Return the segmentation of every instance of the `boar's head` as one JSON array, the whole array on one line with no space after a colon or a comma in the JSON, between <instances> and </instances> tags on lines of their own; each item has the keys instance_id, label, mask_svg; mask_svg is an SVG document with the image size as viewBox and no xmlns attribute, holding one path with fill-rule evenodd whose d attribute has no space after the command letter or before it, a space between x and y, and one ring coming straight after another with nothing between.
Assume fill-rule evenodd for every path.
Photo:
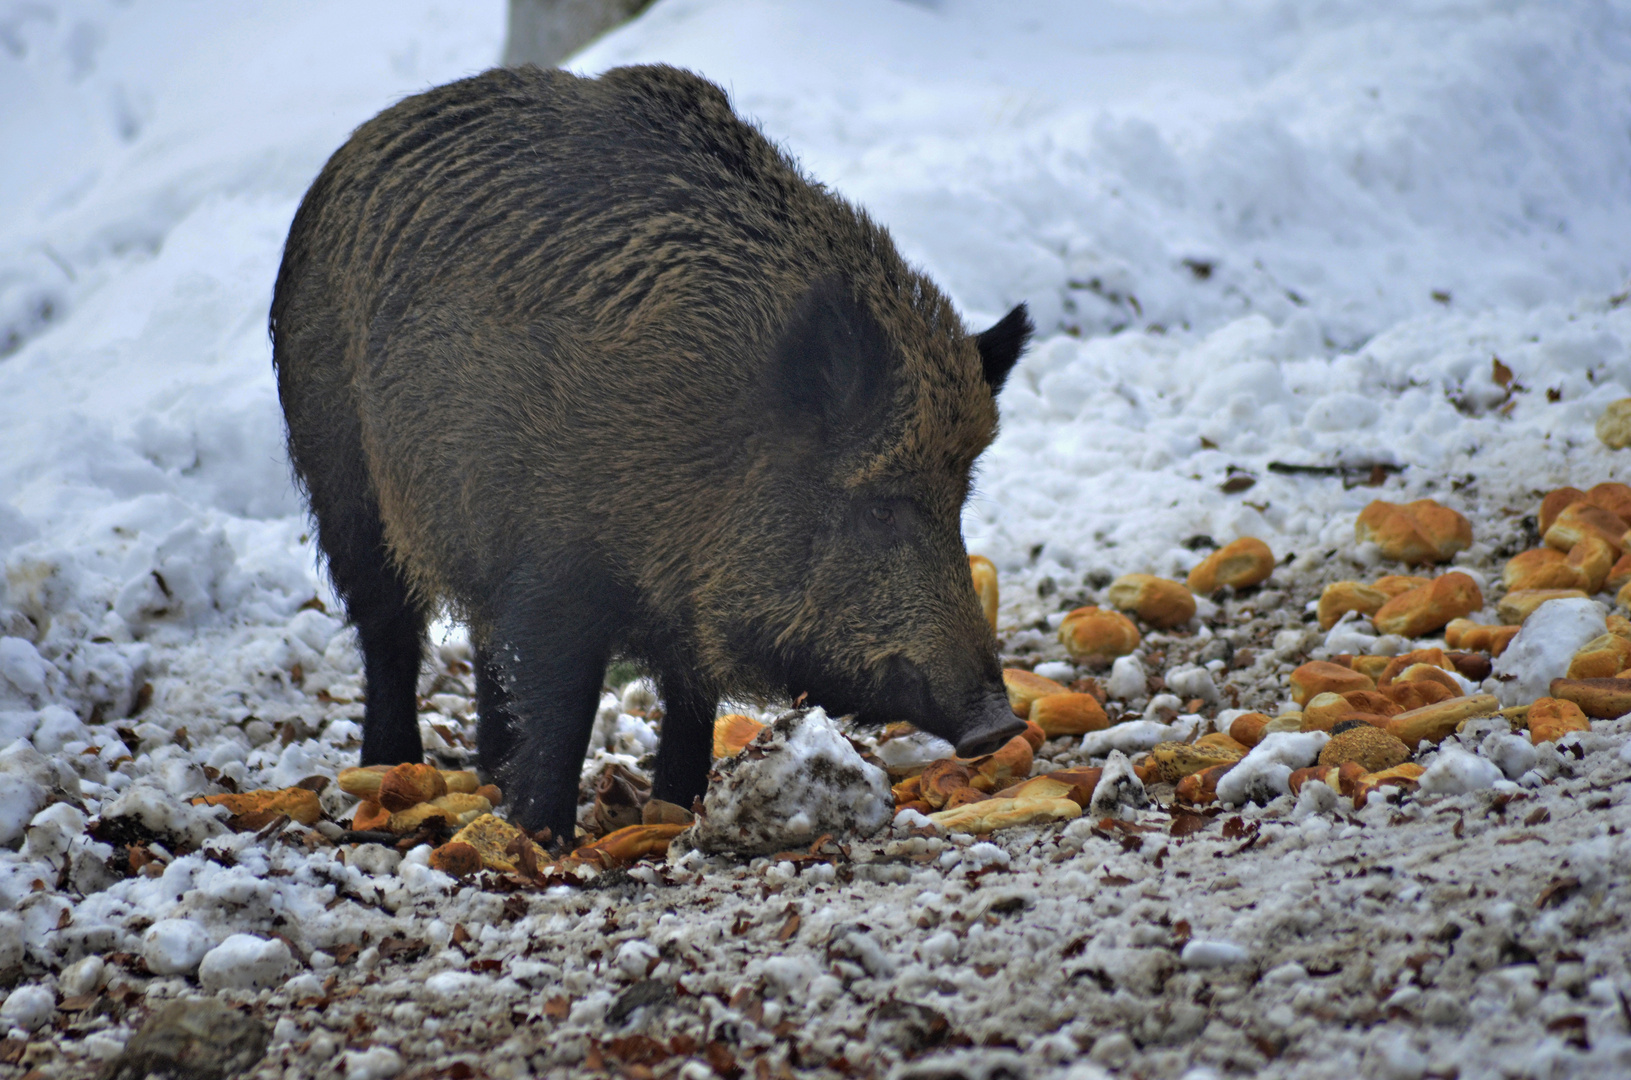
<instances>
[{"instance_id":1,"label":"boar's head","mask_svg":"<svg viewBox=\"0 0 1631 1080\"><path fill-rule=\"evenodd\" d=\"M1023 304L986 332L968 336L946 299L915 274L907 287L858 286L837 276L819 281L796 303L770 351L755 397L761 428L750 449L750 515L736 515L741 546L729 561L739 572L740 614L731 648L738 657L750 654L769 681L836 714L853 713L868 722L903 720L952 742L965 757L990 752L1023 729L1006 699L995 640L974 593L960 525L974 461L997 434L996 396L1033 330Z\"/></svg>"}]
</instances>

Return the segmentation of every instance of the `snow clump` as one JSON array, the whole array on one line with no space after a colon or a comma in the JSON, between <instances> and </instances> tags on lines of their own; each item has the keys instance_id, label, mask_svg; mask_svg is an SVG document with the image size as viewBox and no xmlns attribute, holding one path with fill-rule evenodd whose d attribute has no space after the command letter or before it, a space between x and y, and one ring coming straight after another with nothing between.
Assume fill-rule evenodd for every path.
<instances>
[{"instance_id":1,"label":"snow clump","mask_svg":"<svg viewBox=\"0 0 1631 1080\"><path fill-rule=\"evenodd\" d=\"M29 823L23 852L26 857L47 862L54 866L60 866L74 840L84 831L86 815L68 802L54 804L41 811Z\"/></svg>"},{"instance_id":2,"label":"snow clump","mask_svg":"<svg viewBox=\"0 0 1631 1080\"><path fill-rule=\"evenodd\" d=\"M9 845L22 836L30 821L47 799L46 790L28 777L5 771L0 771L0 845Z\"/></svg>"},{"instance_id":3,"label":"snow clump","mask_svg":"<svg viewBox=\"0 0 1631 1080\"><path fill-rule=\"evenodd\" d=\"M1496 694L1503 708L1525 705L1549 694L1551 679L1566 676L1572 656L1586 643L1608 631L1603 609L1594 601L1584 598L1550 600L1540 605L1529 616L1506 650L1494 661L1492 675L1499 685Z\"/></svg>"},{"instance_id":4,"label":"snow clump","mask_svg":"<svg viewBox=\"0 0 1631 1080\"><path fill-rule=\"evenodd\" d=\"M1188 968L1212 968L1229 966L1244 962L1249 958L1248 952L1240 946L1229 941L1193 939L1185 944L1180 955L1181 962Z\"/></svg>"},{"instance_id":5,"label":"snow clump","mask_svg":"<svg viewBox=\"0 0 1631 1080\"><path fill-rule=\"evenodd\" d=\"M82 958L65 967L58 978L58 988L66 996L78 996L93 992L102 985L108 973L107 965L100 956L93 954Z\"/></svg>"},{"instance_id":6,"label":"snow clump","mask_svg":"<svg viewBox=\"0 0 1631 1080\"><path fill-rule=\"evenodd\" d=\"M0 1006L0 1025L34 1031L46 1025L54 1014L56 1006L55 996L49 988L35 984L30 984L13 989Z\"/></svg>"},{"instance_id":7,"label":"snow clump","mask_svg":"<svg viewBox=\"0 0 1631 1080\"><path fill-rule=\"evenodd\" d=\"M1217 794L1219 802L1229 805L1238 805L1251 801L1266 803L1276 796L1289 793L1289 775L1295 770L1313 765L1330 736L1324 731L1276 732L1267 736L1218 781Z\"/></svg>"},{"instance_id":8,"label":"snow clump","mask_svg":"<svg viewBox=\"0 0 1631 1080\"><path fill-rule=\"evenodd\" d=\"M704 851L774 852L805 844L823 833L873 835L892 819L894 804L886 773L864 760L821 708L810 708L785 713L741 752L717 765L704 800L704 813L692 833L692 842Z\"/></svg>"},{"instance_id":9,"label":"snow clump","mask_svg":"<svg viewBox=\"0 0 1631 1080\"><path fill-rule=\"evenodd\" d=\"M922 767L938 759L955 756L955 749L950 743L926 732L914 731L908 735L888 739L879 743L874 755L886 768L895 769L917 766Z\"/></svg>"},{"instance_id":10,"label":"snow clump","mask_svg":"<svg viewBox=\"0 0 1631 1080\"><path fill-rule=\"evenodd\" d=\"M160 975L187 975L197 969L213 944L207 932L188 919L171 918L158 920L144 932L142 943L142 956L151 972Z\"/></svg>"},{"instance_id":11,"label":"snow clump","mask_svg":"<svg viewBox=\"0 0 1631 1080\"><path fill-rule=\"evenodd\" d=\"M1110 675L1105 685L1106 692L1111 697L1122 700L1128 700L1145 696L1147 685L1147 674L1139 659L1134 655L1126 655L1113 661Z\"/></svg>"},{"instance_id":12,"label":"snow clump","mask_svg":"<svg viewBox=\"0 0 1631 1080\"><path fill-rule=\"evenodd\" d=\"M1134 817L1136 810L1149 806L1149 800L1143 784L1134 771L1130 760L1122 751L1114 750L1108 755L1099 781L1095 787L1089 809L1090 816L1095 819L1107 817Z\"/></svg>"},{"instance_id":13,"label":"snow clump","mask_svg":"<svg viewBox=\"0 0 1631 1080\"><path fill-rule=\"evenodd\" d=\"M345 1080L387 1080L398 1075L403 1070L403 1061L398 1052L389 1047L377 1046L358 1051L347 1051L342 1058Z\"/></svg>"},{"instance_id":14,"label":"snow clump","mask_svg":"<svg viewBox=\"0 0 1631 1080\"><path fill-rule=\"evenodd\" d=\"M1204 702L1216 704L1219 700L1219 692L1211 673L1205 668L1191 665L1173 669L1165 675L1164 680L1168 688L1185 700L1199 699Z\"/></svg>"},{"instance_id":15,"label":"snow clump","mask_svg":"<svg viewBox=\"0 0 1631 1080\"><path fill-rule=\"evenodd\" d=\"M1089 757L1107 756L1114 752L1130 754L1149 750L1161 743L1170 741L1187 742L1198 732L1202 720L1195 714L1186 714L1175 718L1170 725L1154 719L1146 719L1120 723L1101 731L1089 732L1082 737L1080 753Z\"/></svg>"},{"instance_id":16,"label":"snow clump","mask_svg":"<svg viewBox=\"0 0 1631 1080\"><path fill-rule=\"evenodd\" d=\"M140 780L105 807L101 815L102 826L109 827L118 824L135 831L137 835L148 834L163 837L169 846L198 848L208 839L227 831L221 820L226 814L217 808L191 806Z\"/></svg>"},{"instance_id":17,"label":"snow clump","mask_svg":"<svg viewBox=\"0 0 1631 1080\"><path fill-rule=\"evenodd\" d=\"M1492 761L1469 752L1456 742L1448 740L1441 748L1418 781L1418 789L1425 793L1460 794L1489 788L1504 778L1502 769Z\"/></svg>"},{"instance_id":18,"label":"snow clump","mask_svg":"<svg viewBox=\"0 0 1631 1080\"><path fill-rule=\"evenodd\" d=\"M291 950L283 941L239 933L231 935L204 955L198 967L198 978L206 991L225 989L261 989L273 986L285 976L292 959Z\"/></svg>"},{"instance_id":19,"label":"snow clump","mask_svg":"<svg viewBox=\"0 0 1631 1080\"><path fill-rule=\"evenodd\" d=\"M30 821L48 802L53 788L64 790L66 794L78 796L77 781L66 777L28 741L17 740L0 752L0 846L8 846L24 835Z\"/></svg>"},{"instance_id":20,"label":"snow clump","mask_svg":"<svg viewBox=\"0 0 1631 1080\"><path fill-rule=\"evenodd\" d=\"M1479 753L1497 766L1507 779L1515 781L1535 767L1538 757L1534 744L1527 738L1516 734L1493 732L1480 744Z\"/></svg>"}]
</instances>

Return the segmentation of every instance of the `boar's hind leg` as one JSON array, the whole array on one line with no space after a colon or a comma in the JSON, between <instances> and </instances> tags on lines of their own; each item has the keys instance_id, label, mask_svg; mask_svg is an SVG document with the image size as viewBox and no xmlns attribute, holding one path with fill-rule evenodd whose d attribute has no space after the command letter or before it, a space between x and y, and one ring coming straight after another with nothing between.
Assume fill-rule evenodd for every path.
<instances>
[{"instance_id":1,"label":"boar's hind leg","mask_svg":"<svg viewBox=\"0 0 1631 1080\"><path fill-rule=\"evenodd\" d=\"M712 759L713 726L718 705L718 698L690 684L690 679L665 677L660 679L663 694L664 712L651 796L691 810L693 800L705 794Z\"/></svg>"},{"instance_id":2,"label":"boar's hind leg","mask_svg":"<svg viewBox=\"0 0 1631 1080\"><path fill-rule=\"evenodd\" d=\"M362 546L373 553L370 557L350 559L330 553L330 571L358 633L364 661L366 689L362 765L421 762L422 748L417 719L417 687L426 621L412 601L402 576L389 563L381 537L375 544ZM325 533L320 520L320 542Z\"/></svg>"},{"instance_id":3,"label":"boar's hind leg","mask_svg":"<svg viewBox=\"0 0 1631 1080\"><path fill-rule=\"evenodd\" d=\"M361 463L361 445L347 445L334 435L334 444L298 456L317 526L317 540L325 555L331 578L357 631L364 662L366 689L362 764L395 764L422 760L416 697L426 619L411 597L406 581L390 559L377 507Z\"/></svg>"}]
</instances>

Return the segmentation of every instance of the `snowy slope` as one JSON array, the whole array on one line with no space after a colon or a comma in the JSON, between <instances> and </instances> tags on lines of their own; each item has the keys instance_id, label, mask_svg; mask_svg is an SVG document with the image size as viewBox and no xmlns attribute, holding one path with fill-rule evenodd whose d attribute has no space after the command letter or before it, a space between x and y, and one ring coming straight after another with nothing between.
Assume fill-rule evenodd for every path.
<instances>
[{"instance_id":1,"label":"snowy slope","mask_svg":"<svg viewBox=\"0 0 1631 1080\"><path fill-rule=\"evenodd\" d=\"M1250 310L1306 325L1313 345L1353 346L1407 317L1433 309L1432 291L1448 292L1457 307L1528 306L1618 286L1628 272L1625 207L1630 193L1631 13L1610 4L1567 2L1516 7L1459 3L1041 2L1024 4L819 2L734 4L677 0L584 52L572 66L590 72L620 63L662 61L696 69L717 80L815 175L871 209L963 305L989 316L1027 299L1044 329L1158 325L1208 330Z\"/></svg>"},{"instance_id":2,"label":"snowy slope","mask_svg":"<svg viewBox=\"0 0 1631 1080\"><path fill-rule=\"evenodd\" d=\"M0 537L8 574L5 632L31 639L71 675L57 693L81 712L127 704L150 654L133 636L186 636L199 625L284 619L320 586L286 463L264 319L283 237L305 185L352 127L402 95L491 65L502 33L503 4L116 5L89 3L11 4L0 18L0 132L10 152L0 173L0 342L13 342L0 364Z\"/></svg>"}]
</instances>

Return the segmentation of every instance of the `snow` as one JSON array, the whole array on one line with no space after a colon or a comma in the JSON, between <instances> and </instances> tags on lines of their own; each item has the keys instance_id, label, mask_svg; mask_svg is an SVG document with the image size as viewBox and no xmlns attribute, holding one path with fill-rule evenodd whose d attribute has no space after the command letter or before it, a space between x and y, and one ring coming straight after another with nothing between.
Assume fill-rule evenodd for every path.
<instances>
[{"instance_id":1,"label":"snow","mask_svg":"<svg viewBox=\"0 0 1631 1080\"><path fill-rule=\"evenodd\" d=\"M653 961L660 959L660 953L647 942L639 939L633 939L621 944L612 963L629 979L640 979L646 976L650 967L654 966Z\"/></svg>"},{"instance_id":2,"label":"snow","mask_svg":"<svg viewBox=\"0 0 1631 1080\"><path fill-rule=\"evenodd\" d=\"M23 777L0 771L0 844L8 844L22 836L30 819L47 798L45 789Z\"/></svg>"},{"instance_id":3,"label":"snow","mask_svg":"<svg viewBox=\"0 0 1631 1080\"><path fill-rule=\"evenodd\" d=\"M1594 281L1617 285L1625 258L1608 237L1577 234L1584 222L1616 222L1612 199L1628 190L1623 104L1602 108L1627 82L1616 44L1624 16L1594 4L1562 3L1519 19L1478 18L1450 4L1323 8L1287 18L1274 6L1035 3L1021 17L975 4L877 9L855 1L751 8L708 2L672 3L588 49L571 66L585 71L656 58L708 71L732 88L739 106L798 148L812 169L874 210L966 305L995 314L1013 299L1032 298L1042 319L1100 330L1127 323L1218 324L1255 309L1284 320L1306 313L1304 333L1353 342L1429 308L1431 287L1476 306L1571 299ZM789 62L821 40L846 42L816 65ZM1214 260L1202 289L1184 259ZM1476 251L1493 256L1494 264L1458 260ZM1098 277L1099 290L1067 286Z\"/></svg>"},{"instance_id":4,"label":"snow","mask_svg":"<svg viewBox=\"0 0 1631 1080\"><path fill-rule=\"evenodd\" d=\"M993 866L1007 867L1012 862L1009 853L997 845L987 842L976 842L961 852L961 862L968 869L978 871Z\"/></svg>"},{"instance_id":5,"label":"snow","mask_svg":"<svg viewBox=\"0 0 1631 1080\"><path fill-rule=\"evenodd\" d=\"M0 1006L0 1025L32 1031L42 1027L49 1022L55 1011L56 1004L55 996L49 988L36 984L26 984L12 989Z\"/></svg>"},{"instance_id":6,"label":"snow","mask_svg":"<svg viewBox=\"0 0 1631 1080\"><path fill-rule=\"evenodd\" d=\"M394 873L402 861L402 855L396 851L383 845L370 843L359 845L351 851L348 861L350 865L363 873L380 877L385 877Z\"/></svg>"},{"instance_id":7,"label":"snow","mask_svg":"<svg viewBox=\"0 0 1631 1080\"><path fill-rule=\"evenodd\" d=\"M1109 677L1104 684L1108 695L1120 699L1130 699L1144 695L1147 683L1147 673L1139 659L1134 655L1129 654L1115 659L1112 663Z\"/></svg>"},{"instance_id":8,"label":"snow","mask_svg":"<svg viewBox=\"0 0 1631 1080\"><path fill-rule=\"evenodd\" d=\"M879 743L874 752L880 764L890 770L924 766L935 760L955 755L955 747L950 743L926 732L915 731L907 735L888 739Z\"/></svg>"},{"instance_id":9,"label":"snow","mask_svg":"<svg viewBox=\"0 0 1631 1080\"><path fill-rule=\"evenodd\" d=\"M1292 819L1304 822L1305 827L1316 828L1324 824L1324 816L1338 809L1340 805L1338 793L1322 781L1311 781L1303 785L1298 793L1296 802L1292 811Z\"/></svg>"},{"instance_id":10,"label":"snow","mask_svg":"<svg viewBox=\"0 0 1631 1080\"><path fill-rule=\"evenodd\" d=\"M12 694L28 699L37 699L46 693L48 665L31 642L17 637L0 637L0 678L4 678Z\"/></svg>"},{"instance_id":11,"label":"snow","mask_svg":"<svg viewBox=\"0 0 1631 1080\"><path fill-rule=\"evenodd\" d=\"M1507 779L1516 781L1535 767L1538 756L1534 743L1520 734L1492 732L1479 744L1478 753L1494 764Z\"/></svg>"},{"instance_id":12,"label":"snow","mask_svg":"<svg viewBox=\"0 0 1631 1080\"><path fill-rule=\"evenodd\" d=\"M1188 666L1173 668L1163 676L1168 688L1181 698L1187 700L1198 699L1207 703L1218 703L1219 693L1211 673L1204 667Z\"/></svg>"},{"instance_id":13,"label":"snow","mask_svg":"<svg viewBox=\"0 0 1631 1080\"><path fill-rule=\"evenodd\" d=\"M1083 752L1094 757L1105 756L1115 752L1129 754L1150 749L1164 741L1186 741L1199 730L1200 720L1195 715L1178 716L1171 725L1148 719L1125 722L1100 731L1088 733L1082 737L1081 746Z\"/></svg>"},{"instance_id":14,"label":"snow","mask_svg":"<svg viewBox=\"0 0 1631 1080\"><path fill-rule=\"evenodd\" d=\"M1046 661L1036 665L1033 672L1041 677L1051 679L1066 685L1075 680L1077 676L1077 670L1074 664L1062 661Z\"/></svg>"},{"instance_id":15,"label":"snow","mask_svg":"<svg viewBox=\"0 0 1631 1080\"><path fill-rule=\"evenodd\" d=\"M1249 957L1248 951L1240 946L1231 942L1219 940L1192 939L1183 946L1180 955L1181 962L1187 967L1196 968L1224 967L1245 962Z\"/></svg>"},{"instance_id":16,"label":"snow","mask_svg":"<svg viewBox=\"0 0 1631 1080\"><path fill-rule=\"evenodd\" d=\"M34 746L43 753L55 753L61 751L68 742L85 742L89 732L76 714L60 705L48 705L38 712L35 722L35 729L30 739Z\"/></svg>"},{"instance_id":17,"label":"snow","mask_svg":"<svg viewBox=\"0 0 1631 1080\"><path fill-rule=\"evenodd\" d=\"M783 996L806 991L813 979L818 975L818 971L809 960L796 957L781 956L768 959L763 965L762 972L770 988Z\"/></svg>"},{"instance_id":18,"label":"snow","mask_svg":"<svg viewBox=\"0 0 1631 1080\"><path fill-rule=\"evenodd\" d=\"M284 978L293 956L286 943L281 940L240 933L231 935L204 954L198 966L199 983L207 990L232 989L257 989L273 986Z\"/></svg>"},{"instance_id":19,"label":"snow","mask_svg":"<svg viewBox=\"0 0 1631 1080\"><path fill-rule=\"evenodd\" d=\"M47 807L30 820L22 853L25 858L35 859L60 866L72 842L84 832L87 814L71 804L62 802Z\"/></svg>"},{"instance_id":20,"label":"snow","mask_svg":"<svg viewBox=\"0 0 1631 1080\"><path fill-rule=\"evenodd\" d=\"M107 973L106 965L100 956L91 955L82 958L65 967L58 978L58 987L67 996L76 996L90 993L101 985Z\"/></svg>"},{"instance_id":21,"label":"snow","mask_svg":"<svg viewBox=\"0 0 1631 1080\"><path fill-rule=\"evenodd\" d=\"M744 752L717 764L704 800L701 821L687 834L698 848L706 851L771 852L804 846L825 833L870 837L893 819L894 805L886 772L863 759L821 708L810 708L785 713Z\"/></svg>"},{"instance_id":22,"label":"snow","mask_svg":"<svg viewBox=\"0 0 1631 1080\"><path fill-rule=\"evenodd\" d=\"M487 981L481 977L467 972L445 971L432 976L426 980L426 989L435 996L447 999L458 999L468 995Z\"/></svg>"},{"instance_id":23,"label":"snow","mask_svg":"<svg viewBox=\"0 0 1631 1080\"><path fill-rule=\"evenodd\" d=\"M1148 805L1149 800L1143 784L1134 772L1130 759L1120 750L1112 750L1106 758L1102 773L1094 790L1087 814L1096 819L1108 817L1134 816L1134 812Z\"/></svg>"},{"instance_id":24,"label":"snow","mask_svg":"<svg viewBox=\"0 0 1631 1080\"><path fill-rule=\"evenodd\" d=\"M173 791L159 785L139 781L102 807L100 816L105 823L127 819L143 831L163 837L178 846L199 847L206 840L225 831L221 821L225 813L217 808L195 807L180 799L197 792L191 790ZM166 778L165 761L160 760L156 770L161 780ZM190 763L169 758L167 762L185 769Z\"/></svg>"},{"instance_id":25,"label":"snow","mask_svg":"<svg viewBox=\"0 0 1631 1080\"><path fill-rule=\"evenodd\" d=\"M149 969L158 975L189 974L194 972L214 944L205 930L190 920L183 918L165 918L154 922L142 935L142 955Z\"/></svg>"},{"instance_id":26,"label":"snow","mask_svg":"<svg viewBox=\"0 0 1631 1080\"><path fill-rule=\"evenodd\" d=\"M9 844L23 835L29 821L44 805L58 778L50 763L29 741L16 740L0 751L0 844Z\"/></svg>"},{"instance_id":27,"label":"snow","mask_svg":"<svg viewBox=\"0 0 1631 1080\"><path fill-rule=\"evenodd\" d=\"M1455 741L1447 741L1428 764L1418 783L1419 790L1429 793L1458 794L1486 789L1503 779L1503 771L1496 763L1468 751Z\"/></svg>"},{"instance_id":28,"label":"snow","mask_svg":"<svg viewBox=\"0 0 1631 1080\"><path fill-rule=\"evenodd\" d=\"M1607 631L1604 609L1593 599L1550 599L1532 612L1506 650L1493 664L1492 676L1498 684L1497 696L1503 706L1525 705L1550 694L1550 680L1566 676L1571 658L1586 643Z\"/></svg>"},{"instance_id":29,"label":"snow","mask_svg":"<svg viewBox=\"0 0 1631 1080\"><path fill-rule=\"evenodd\" d=\"M404 1064L399 1054L391 1047L375 1046L361 1051L345 1051L341 1060L345 1080L387 1080L398 1075L402 1071Z\"/></svg>"},{"instance_id":30,"label":"snow","mask_svg":"<svg viewBox=\"0 0 1631 1080\"><path fill-rule=\"evenodd\" d=\"M900 811L895 815L892 821L892 828L897 833L908 833L914 829L929 828L935 828L934 821L917 810L908 808Z\"/></svg>"},{"instance_id":31,"label":"snow","mask_svg":"<svg viewBox=\"0 0 1631 1080\"><path fill-rule=\"evenodd\" d=\"M1329 737L1324 731L1276 732L1268 735L1217 782L1217 800L1227 805L1238 805L1248 801L1269 802L1274 796L1289 793L1288 782L1291 772L1314 764Z\"/></svg>"}]
</instances>

